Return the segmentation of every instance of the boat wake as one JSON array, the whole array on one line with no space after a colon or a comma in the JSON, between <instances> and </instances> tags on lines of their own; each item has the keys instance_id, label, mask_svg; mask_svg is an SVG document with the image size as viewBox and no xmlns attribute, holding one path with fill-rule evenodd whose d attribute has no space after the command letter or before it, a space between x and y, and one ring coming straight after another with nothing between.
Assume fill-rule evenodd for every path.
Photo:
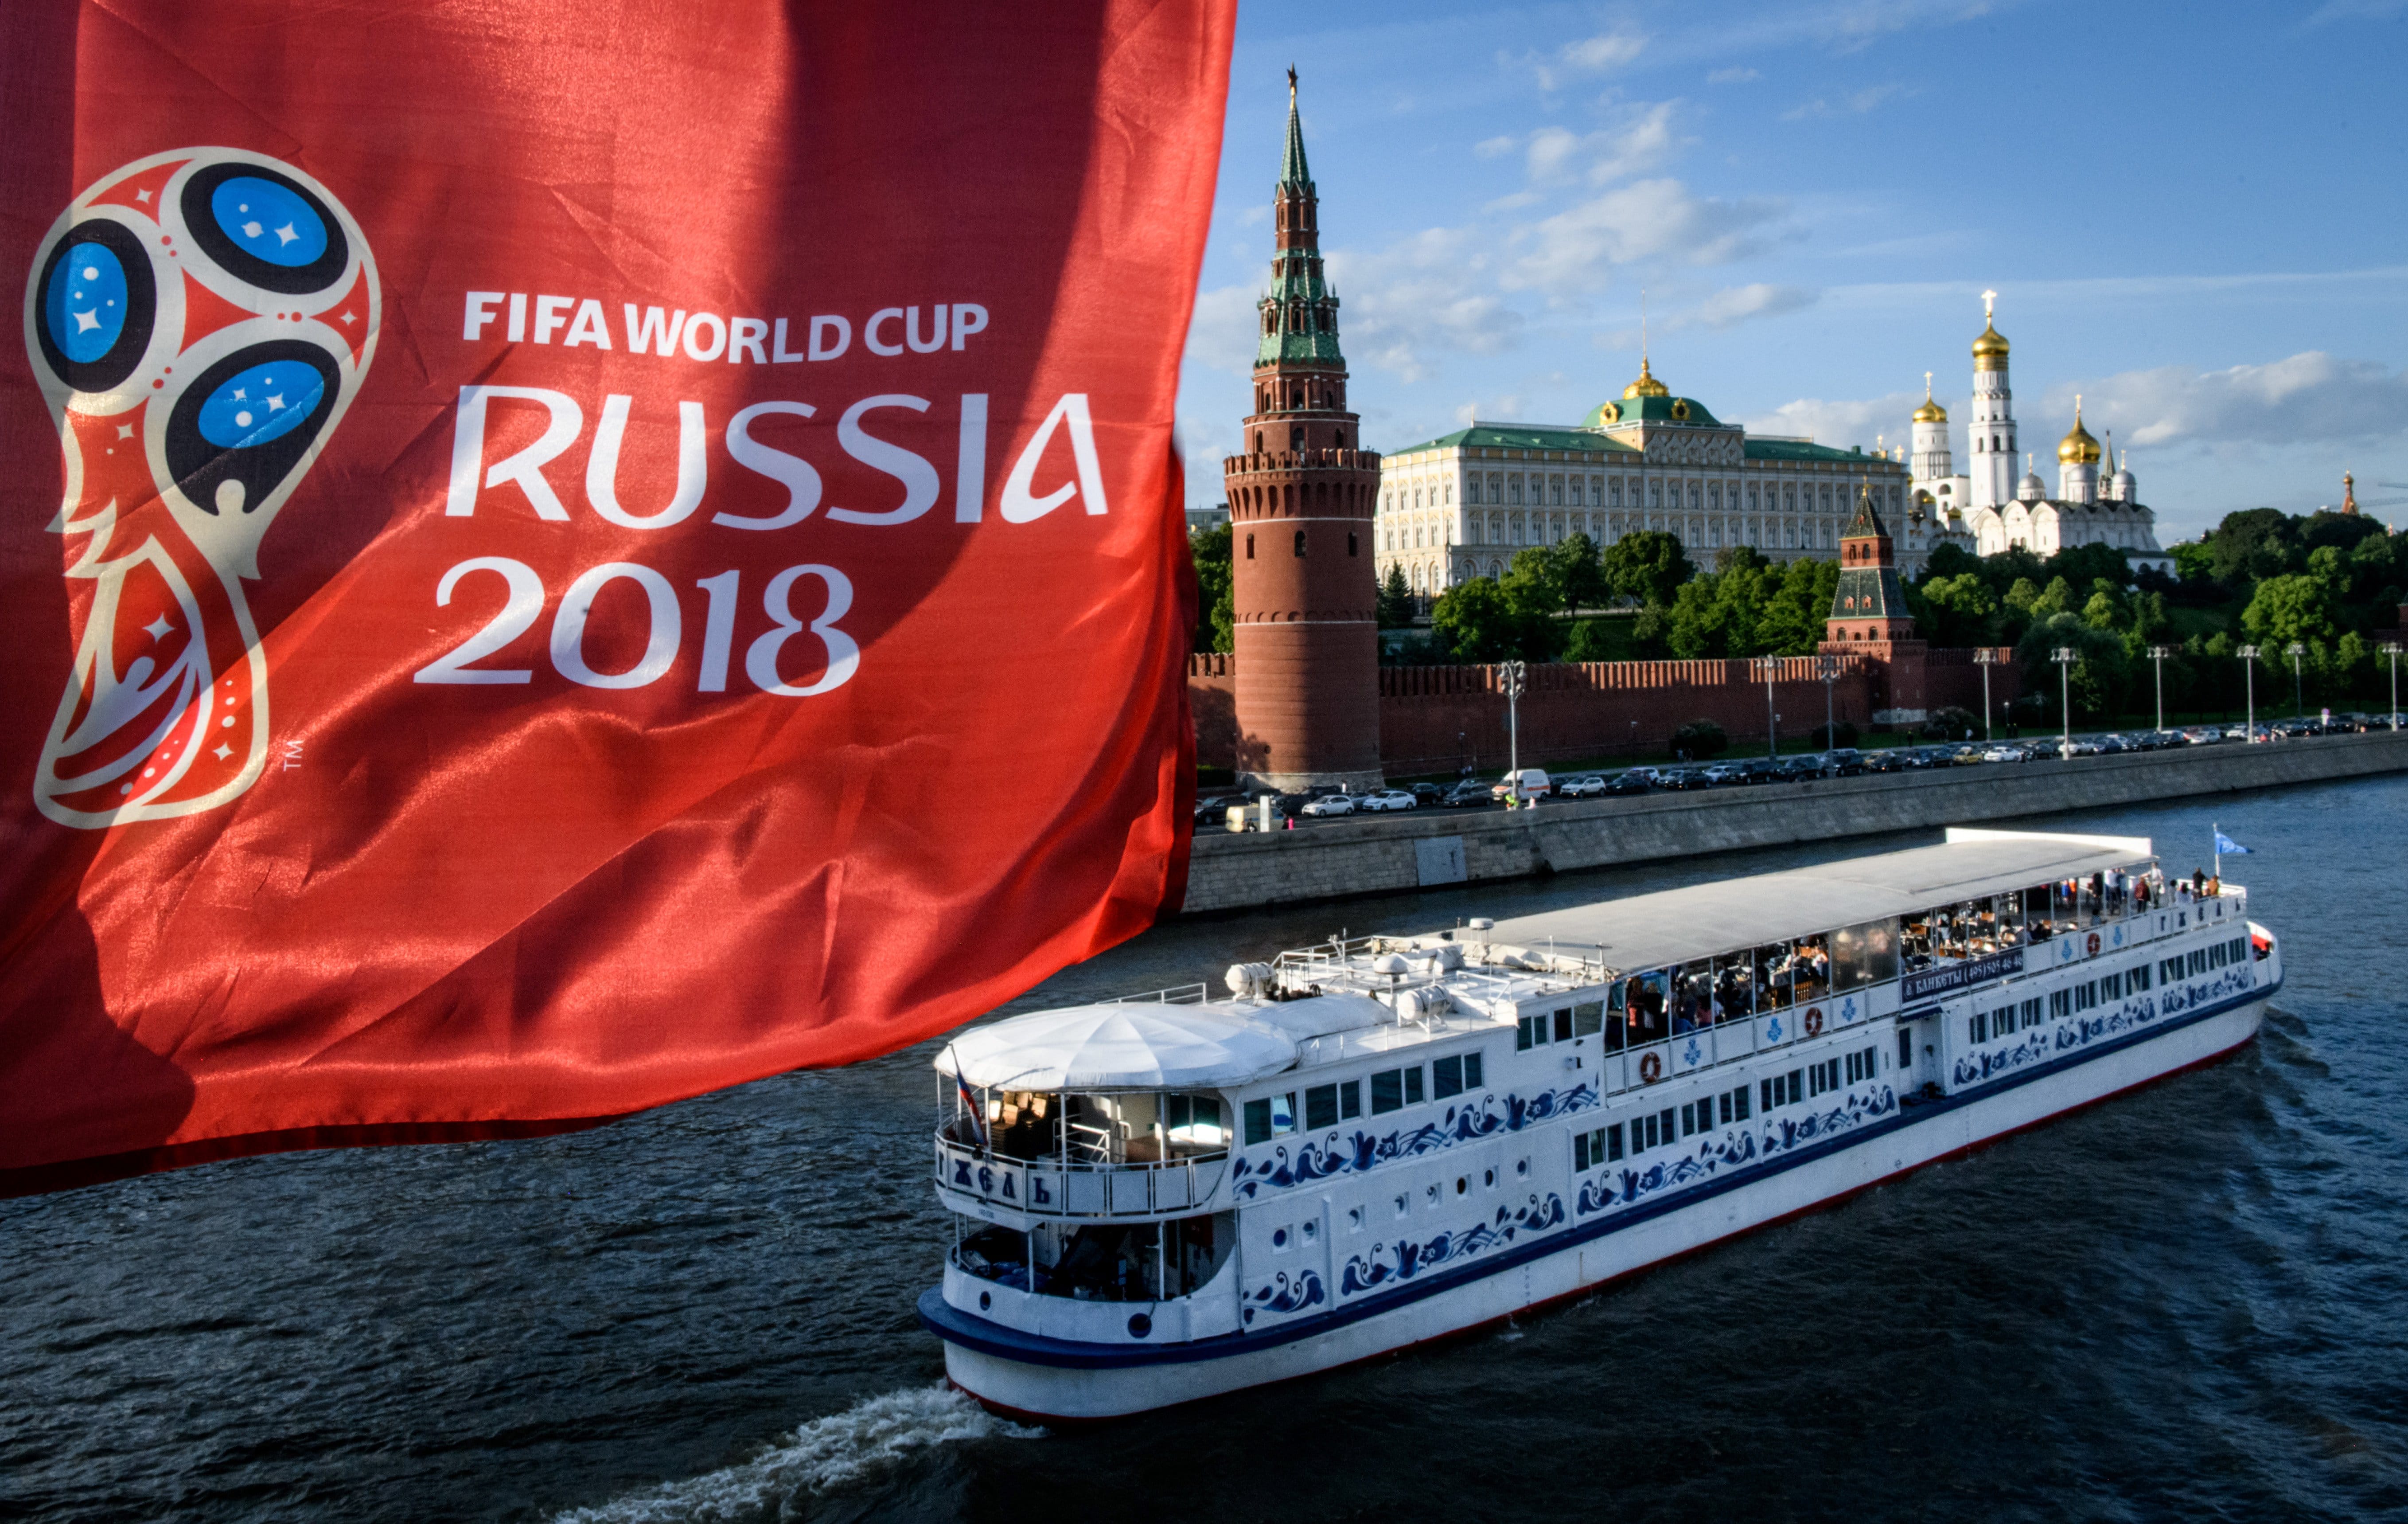
<instances>
[{"instance_id":1,"label":"boat wake","mask_svg":"<svg viewBox=\"0 0 2408 1524\"><path fill-rule=\"evenodd\" d=\"M890 1472L915 1452L947 1443L991 1438L1033 1439L1046 1431L998 1419L964 1394L941 1384L868 1398L844 1412L807 1422L782 1442L773 1443L749 1462L554 1516L554 1524L712 1524L786 1515L792 1500L840 1491Z\"/></svg>"}]
</instances>

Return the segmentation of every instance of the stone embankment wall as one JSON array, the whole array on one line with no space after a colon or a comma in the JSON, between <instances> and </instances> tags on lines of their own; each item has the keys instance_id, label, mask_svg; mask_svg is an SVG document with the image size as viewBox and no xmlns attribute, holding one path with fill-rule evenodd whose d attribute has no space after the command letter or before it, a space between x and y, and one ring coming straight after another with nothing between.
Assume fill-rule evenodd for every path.
<instances>
[{"instance_id":1,"label":"stone embankment wall","mask_svg":"<svg viewBox=\"0 0 2408 1524\"><path fill-rule=\"evenodd\" d=\"M1546 802L1528 812L1426 810L1268 833L1197 832L1184 911L1196 913L1346 897L1859 835L1924 828L2408 770L2408 735L2387 733L2020 764L2001 764L1625 798ZM2187 873L2192 863L2169 860L2169 869Z\"/></svg>"},{"instance_id":2,"label":"stone embankment wall","mask_svg":"<svg viewBox=\"0 0 2408 1524\"><path fill-rule=\"evenodd\" d=\"M1764 743L1768 723L1767 697L1760 666L1745 659L1533 665L1519 709L1520 757L1528 766L1616 755L1662 755L1675 727L1701 717L1723 726L1739 754ZM1446 774L1466 764L1493 772L1506 766L1508 712L1497 667L1476 666L1383 667L1378 673L1381 765L1391 779ZM1190 658L1188 683L1200 763L1222 767L1252 765L1251 749L1234 723L1235 656L1201 654ZM1789 749L1799 749L1826 717L1826 693L1813 656L1777 661L1771 706ZM1926 707L1957 706L1980 713L1984 674L1970 650L1929 651L1921 678ZM1836 721L1868 726L1881 664L1864 655L1843 655L1828 697ZM2010 652L1988 670L1994 714L2021 691Z\"/></svg>"}]
</instances>

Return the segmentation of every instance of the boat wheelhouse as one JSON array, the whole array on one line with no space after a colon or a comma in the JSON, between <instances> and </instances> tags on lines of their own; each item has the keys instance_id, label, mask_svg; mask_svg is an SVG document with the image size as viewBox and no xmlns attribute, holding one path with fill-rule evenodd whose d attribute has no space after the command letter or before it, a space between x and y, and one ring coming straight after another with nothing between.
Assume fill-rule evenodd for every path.
<instances>
[{"instance_id":1,"label":"boat wheelhouse","mask_svg":"<svg viewBox=\"0 0 2408 1524\"><path fill-rule=\"evenodd\" d=\"M921 1299L955 1383L994 1407L1054 1418L1123 1415L1339 1365L1495 1320L1808 1208L2229 1051L2252 1037L2282 971L2275 938L2248 920L2243 889L2168 880L2145 840L1954 829L1942 844L1414 935L1340 940L1228 970L1225 999L1202 986L1016 1017L964 1032L939 1056L945 1091L935 1145L936 1187L959 1227L941 1284Z\"/></svg>"}]
</instances>

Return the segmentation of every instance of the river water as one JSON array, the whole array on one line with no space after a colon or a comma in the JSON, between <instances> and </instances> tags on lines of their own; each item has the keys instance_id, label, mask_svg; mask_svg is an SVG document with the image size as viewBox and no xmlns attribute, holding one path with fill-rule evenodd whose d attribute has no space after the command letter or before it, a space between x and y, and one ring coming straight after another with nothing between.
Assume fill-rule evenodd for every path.
<instances>
[{"instance_id":1,"label":"river water","mask_svg":"<svg viewBox=\"0 0 2408 1524\"><path fill-rule=\"evenodd\" d=\"M2226 867L2286 942L2290 982L2259 1042L2229 1060L1510 1327L1389 1360L1111 1426L1051 1432L1009 1426L942 1388L940 1350L911 1315L949 1237L925 1180L935 1088L926 1046L844 1071L787 1075L570 1138L249 1159L0 1207L0 1518L505 1520L1595 1518L2318 1519L2408 1517L2408 778L2063 816L2053 826L2156 837L2172 872L2203 865L2211 817L2257 852ZM1010 1010L1183 983L1339 929L1417 930L1935 839L1924 834L1175 924L1055 979Z\"/></svg>"}]
</instances>

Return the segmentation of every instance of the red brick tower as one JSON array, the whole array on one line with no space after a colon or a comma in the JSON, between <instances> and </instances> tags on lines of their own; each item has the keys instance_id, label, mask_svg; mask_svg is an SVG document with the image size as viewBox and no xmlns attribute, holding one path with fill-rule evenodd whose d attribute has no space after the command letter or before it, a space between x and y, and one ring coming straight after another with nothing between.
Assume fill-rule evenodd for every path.
<instances>
[{"instance_id":1,"label":"red brick tower","mask_svg":"<svg viewBox=\"0 0 2408 1524\"><path fill-rule=\"evenodd\" d=\"M1914 627L1897 572L1893 541L1875 507L1869 489L1864 489L1856 513L1841 539L1841 569L1822 650L1828 653L1870 656L1881 664L1872 697L1876 723L1916 723L1925 718L1924 698L1927 643L1914 638Z\"/></svg>"},{"instance_id":2,"label":"red brick tower","mask_svg":"<svg viewBox=\"0 0 2408 1524\"><path fill-rule=\"evenodd\" d=\"M1282 174L1275 198L1277 239L1270 289L1261 302L1254 412L1245 421L1244 453L1224 461L1233 526L1234 700L1240 779L1250 785L1288 790L1340 784L1357 789L1380 786L1377 629L1373 538L1381 457L1360 449L1356 416L1346 410L1346 367L1338 342L1338 299L1327 290L1317 243L1317 195L1307 166L1290 69L1291 101Z\"/></svg>"}]
</instances>

